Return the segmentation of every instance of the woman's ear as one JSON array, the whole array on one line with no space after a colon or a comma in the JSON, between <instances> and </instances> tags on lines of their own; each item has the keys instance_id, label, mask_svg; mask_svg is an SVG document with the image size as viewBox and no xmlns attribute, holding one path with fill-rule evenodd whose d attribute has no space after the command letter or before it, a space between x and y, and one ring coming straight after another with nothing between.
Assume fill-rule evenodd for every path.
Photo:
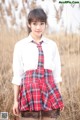
<instances>
[{"instance_id":1,"label":"woman's ear","mask_svg":"<svg viewBox=\"0 0 80 120\"><path fill-rule=\"evenodd\" d=\"M31 27L29 23L28 24L29 29Z\"/></svg>"}]
</instances>

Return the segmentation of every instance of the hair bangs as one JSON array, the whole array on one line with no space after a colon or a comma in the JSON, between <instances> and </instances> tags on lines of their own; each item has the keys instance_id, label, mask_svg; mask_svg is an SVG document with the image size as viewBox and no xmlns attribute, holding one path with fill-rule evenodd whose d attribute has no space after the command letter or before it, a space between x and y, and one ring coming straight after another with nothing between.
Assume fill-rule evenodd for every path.
<instances>
[{"instance_id":1,"label":"hair bangs","mask_svg":"<svg viewBox=\"0 0 80 120\"><path fill-rule=\"evenodd\" d=\"M29 24L34 21L35 22L39 21L47 23L47 17L45 13L42 9L36 9L38 10L35 9L33 10L32 10L28 16L28 22Z\"/></svg>"}]
</instances>

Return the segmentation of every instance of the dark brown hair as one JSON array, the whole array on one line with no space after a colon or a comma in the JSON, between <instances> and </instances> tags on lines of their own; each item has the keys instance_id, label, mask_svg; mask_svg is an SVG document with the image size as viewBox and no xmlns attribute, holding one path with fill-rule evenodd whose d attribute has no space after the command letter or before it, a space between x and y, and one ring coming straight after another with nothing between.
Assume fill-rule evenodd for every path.
<instances>
[{"instance_id":1,"label":"dark brown hair","mask_svg":"<svg viewBox=\"0 0 80 120\"><path fill-rule=\"evenodd\" d=\"M27 20L28 20L28 24L31 24L31 22L36 21L34 22L38 21L45 22L46 25L47 21L47 16L43 9L41 8L36 8L34 9L29 12ZM31 31L31 30L28 26L28 35Z\"/></svg>"}]
</instances>

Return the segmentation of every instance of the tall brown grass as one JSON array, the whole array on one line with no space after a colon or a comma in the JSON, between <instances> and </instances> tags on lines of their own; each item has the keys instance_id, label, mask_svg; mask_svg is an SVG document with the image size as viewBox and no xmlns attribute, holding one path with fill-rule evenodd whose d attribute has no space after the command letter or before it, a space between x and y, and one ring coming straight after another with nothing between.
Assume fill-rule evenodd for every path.
<instances>
[{"instance_id":1,"label":"tall brown grass","mask_svg":"<svg viewBox=\"0 0 80 120\"><path fill-rule=\"evenodd\" d=\"M62 69L62 75L63 81L61 86L61 90L65 106L63 112L62 110L60 117L59 116L58 120L80 120L80 73L80 52L80 35L74 34L70 34L66 35L63 33L58 33L60 34L46 35L46 36L50 38L55 41L56 41L57 44L60 52ZM0 112L1 112L5 111L9 113L9 119L12 120L15 118L15 117L12 112L13 100L13 90L11 82L12 78L12 65L13 51L15 43L19 40L26 37L27 36L26 32L22 31L21 32L17 34L12 30L9 32L7 32L7 30L4 26L0 32Z\"/></svg>"}]
</instances>

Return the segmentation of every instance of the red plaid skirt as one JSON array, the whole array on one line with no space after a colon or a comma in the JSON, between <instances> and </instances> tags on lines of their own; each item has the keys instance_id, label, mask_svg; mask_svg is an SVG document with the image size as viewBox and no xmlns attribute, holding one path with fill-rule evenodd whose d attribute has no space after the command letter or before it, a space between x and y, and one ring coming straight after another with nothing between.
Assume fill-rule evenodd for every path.
<instances>
[{"instance_id":1,"label":"red plaid skirt","mask_svg":"<svg viewBox=\"0 0 80 120\"><path fill-rule=\"evenodd\" d=\"M47 69L43 69L43 71L39 71L37 68L36 70L32 70L26 71L25 76L22 80L22 83L20 87L19 102L19 107L20 111L25 111L29 110L30 111L40 111L42 110L47 111L60 108L62 109L64 105L63 104L62 98L54 81L53 75L52 71Z\"/></svg>"}]
</instances>

